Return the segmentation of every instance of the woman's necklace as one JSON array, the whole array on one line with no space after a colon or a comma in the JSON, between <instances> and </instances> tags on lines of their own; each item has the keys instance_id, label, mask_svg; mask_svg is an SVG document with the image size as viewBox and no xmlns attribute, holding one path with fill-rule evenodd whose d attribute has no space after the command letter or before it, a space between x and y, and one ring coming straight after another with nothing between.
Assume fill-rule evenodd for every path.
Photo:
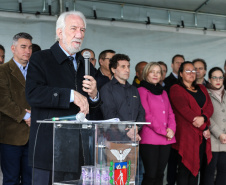
<instances>
[{"instance_id":1,"label":"woman's necklace","mask_svg":"<svg viewBox=\"0 0 226 185\"><path fill-rule=\"evenodd\" d=\"M197 90L195 90L195 88L191 86L192 87L187 87L187 89L193 92L197 92Z\"/></svg>"}]
</instances>

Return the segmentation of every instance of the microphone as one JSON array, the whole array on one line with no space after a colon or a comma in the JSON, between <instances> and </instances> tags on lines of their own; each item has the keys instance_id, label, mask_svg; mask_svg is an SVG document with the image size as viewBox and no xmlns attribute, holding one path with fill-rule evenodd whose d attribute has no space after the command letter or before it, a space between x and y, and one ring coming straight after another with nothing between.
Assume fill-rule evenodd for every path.
<instances>
[{"instance_id":1,"label":"microphone","mask_svg":"<svg viewBox=\"0 0 226 185\"><path fill-rule=\"evenodd\" d=\"M66 116L60 117L55 117L51 118L52 121L56 121L67 120L76 120L80 122L83 122L85 119L85 114L83 113L78 113L75 115Z\"/></svg>"},{"instance_id":2,"label":"microphone","mask_svg":"<svg viewBox=\"0 0 226 185\"><path fill-rule=\"evenodd\" d=\"M90 63L89 59L91 56L90 52L89 51L85 51L83 54L83 55L85 62L85 75L90 75Z\"/></svg>"}]
</instances>

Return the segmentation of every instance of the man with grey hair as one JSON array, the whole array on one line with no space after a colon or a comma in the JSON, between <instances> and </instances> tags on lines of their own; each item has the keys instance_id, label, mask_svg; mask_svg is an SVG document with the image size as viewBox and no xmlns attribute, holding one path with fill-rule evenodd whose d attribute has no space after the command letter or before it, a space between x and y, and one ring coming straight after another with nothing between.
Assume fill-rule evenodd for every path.
<instances>
[{"instance_id":1,"label":"man with grey hair","mask_svg":"<svg viewBox=\"0 0 226 185\"><path fill-rule=\"evenodd\" d=\"M26 96L28 101L32 108L31 119L31 123L29 155L29 164L34 167L33 180L33 185L47 185L53 183L51 178L53 162L53 124L41 124L35 122L38 120L50 119L53 117L57 117L73 115L79 113L84 113L89 120L89 115L100 103L99 96L94 77L94 67L90 64L90 75L85 75L85 64L84 59L79 51L85 34L86 26L85 16L80 12L74 11L62 13L57 21L56 27L57 41L50 49L34 53L31 58L29 66L26 87ZM88 162L85 150L88 145L81 139L85 136L78 129L73 131L73 134L68 139L75 140L76 144L74 145L75 151L73 158L64 158L64 164L74 164L73 168L69 170L67 165L60 165L60 168L55 167L54 173L57 178L58 182L68 180L68 176L72 179L80 179L81 166ZM65 154L70 154L70 148L65 148ZM66 138L69 136L62 136L62 138Z\"/></svg>"},{"instance_id":2,"label":"man with grey hair","mask_svg":"<svg viewBox=\"0 0 226 185\"><path fill-rule=\"evenodd\" d=\"M0 109L0 140L1 162L1 167L3 174L3 185L14 185L18 184L25 185L31 185L31 167L28 166L28 145L30 126L30 107L26 100L25 93L25 88L26 78L28 66L28 62L31 56L32 52L32 37L27 33L17 33L13 38L13 43L11 49L13 54L13 58L8 62L0 66L0 90L1 94Z\"/></svg>"}]
</instances>

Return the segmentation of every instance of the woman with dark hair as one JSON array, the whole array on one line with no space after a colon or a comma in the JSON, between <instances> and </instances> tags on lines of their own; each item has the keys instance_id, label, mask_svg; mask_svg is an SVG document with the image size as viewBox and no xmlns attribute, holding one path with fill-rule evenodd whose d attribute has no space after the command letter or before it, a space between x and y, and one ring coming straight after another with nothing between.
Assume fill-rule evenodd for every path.
<instances>
[{"instance_id":1,"label":"woman with dark hair","mask_svg":"<svg viewBox=\"0 0 226 185\"><path fill-rule=\"evenodd\" d=\"M210 163L206 168L205 172L204 185L225 185L226 183L226 113L225 115L226 107L226 94L224 88L223 82L224 78L224 74L222 69L218 67L213 67L209 72L209 82L210 82L207 86L209 94L213 104L214 110L213 114L210 119L211 123L210 127L211 139L211 148L213 157ZM214 183L215 169L217 169L217 173L215 182Z\"/></svg>"},{"instance_id":2,"label":"woman with dark hair","mask_svg":"<svg viewBox=\"0 0 226 185\"><path fill-rule=\"evenodd\" d=\"M174 115L167 94L159 83L163 74L161 66L156 62L149 62L145 67L142 74L144 80L140 82L141 87L138 89L140 96L142 105L145 110L145 120L152 123L149 125L144 125L140 132L141 139L140 144L140 150L141 156L144 166L145 172L143 178L142 185L163 185L164 170L167 164L170 152L171 144L176 142L174 135L176 128L176 124Z\"/></svg>"},{"instance_id":3,"label":"woman with dark hair","mask_svg":"<svg viewBox=\"0 0 226 185\"><path fill-rule=\"evenodd\" d=\"M171 104L174 111L177 127L176 137L177 143L173 144L172 147L177 150L180 156L178 164L178 168L177 185L198 185L198 175L200 167L203 157L206 153L208 163L211 161L212 155L211 151L210 134L209 128L210 124L209 118L210 118L213 112L213 106L207 91L203 85L196 85L196 72L194 67L191 62L183 62L180 67L178 77L179 84L172 86L170 90L170 94Z\"/></svg>"},{"instance_id":4,"label":"woman with dark hair","mask_svg":"<svg viewBox=\"0 0 226 185\"><path fill-rule=\"evenodd\" d=\"M223 82L225 90L226 90L226 61L225 59L224 66L224 84Z\"/></svg>"}]
</instances>

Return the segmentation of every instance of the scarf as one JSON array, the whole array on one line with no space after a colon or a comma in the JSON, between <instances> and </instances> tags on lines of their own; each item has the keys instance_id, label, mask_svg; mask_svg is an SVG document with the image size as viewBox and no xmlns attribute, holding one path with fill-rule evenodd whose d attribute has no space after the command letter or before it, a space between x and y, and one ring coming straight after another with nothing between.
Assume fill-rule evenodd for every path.
<instances>
[{"instance_id":1,"label":"scarf","mask_svg":"<svg viewBox=\"0 0 226 185\"><path fill-rule=\"evenodd\" d=\"M224 93L224 85L222 85L222 87L218 89L214 87L213 86L210 82L206 87L210 90L211 93L221 102L222 102L222 100Z\"/></svg>"},{"instance_id":2,"label":"scarf","mask_svg":"<svg viewBox=\"0 0 226 185\"><path fill-rule=\"evenodd\" d=\"M141 86L142 87L143 87L150 91L152 94L157 95L161 95L163 91L163 87L158 83L155 85L143 80L143 82L142 80L140 84Z\"/></svg>"},{"instance_id":3,"label":"scarf","mask_svg":"<svg viewBox=\"0 0 226 185\"><path fill-rule=\"evenodd\" d=\"M135 79L135 83L138 84L140 84L140 80L136 77Z\"/></svg>"}]
</instances>

